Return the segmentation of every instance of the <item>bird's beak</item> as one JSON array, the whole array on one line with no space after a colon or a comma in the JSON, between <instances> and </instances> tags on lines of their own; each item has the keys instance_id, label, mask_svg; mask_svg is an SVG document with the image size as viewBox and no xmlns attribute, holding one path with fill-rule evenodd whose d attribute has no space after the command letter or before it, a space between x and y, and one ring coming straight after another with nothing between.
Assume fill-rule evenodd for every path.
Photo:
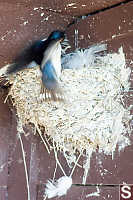
<instances>
[{"instance_id":1,"label":"bird's beak","mask_svg":"<svg viewBox=\"0 0 133 200\"><path fill-rule=\"evenodd\" d=\"M63 41L65 37L63 37L58 41L62 42Z\"/></svg>"}]
</instances>

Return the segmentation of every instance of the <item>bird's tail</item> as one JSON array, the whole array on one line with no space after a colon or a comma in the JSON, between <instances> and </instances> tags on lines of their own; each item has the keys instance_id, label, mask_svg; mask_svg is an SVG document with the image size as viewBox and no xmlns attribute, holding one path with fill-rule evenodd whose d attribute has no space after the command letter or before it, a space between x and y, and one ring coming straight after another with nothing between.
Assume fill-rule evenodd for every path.
<instances>
[{"instance_id":1,"label":"bird's tail","mask_svg":"<svg viewBox=\"0 0 133 200\"><path fill-rule=\"evenodd\" d=\"M7 75L13 74L23 70L27 68L27 65L23 65L20 61L19 63L14 63L10 65L7 69L6 74Z\"/></svg>"},{"instance_id":2,"label":"bird's tail","mask_svg":"<svg viewBox=\"0 0 133 200\"><path fill-rule=\"evenodd\" d=\"M46 101L65 101L65 97L63 92L61 88L60 88L58 83L57 82L57 87L53 89L47 89L44 85L42 81L41 88L41 98L45 100Z\"/></svg>"}]
</instances>

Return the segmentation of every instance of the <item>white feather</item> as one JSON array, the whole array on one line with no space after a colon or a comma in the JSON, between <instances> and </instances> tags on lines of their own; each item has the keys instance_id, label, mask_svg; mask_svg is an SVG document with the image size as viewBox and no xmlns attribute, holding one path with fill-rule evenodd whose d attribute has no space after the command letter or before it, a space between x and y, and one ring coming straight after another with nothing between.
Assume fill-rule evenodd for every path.
<instances>
[{"instance_id":1,"label":"white feather","mask_svg":"<svg viewBox=\"0 0 133 200\"><path fill-rule=\"evenodd\" d=\"M89 67L90 66L94 64L94 62L96 59L98 53L103 51L107 50L107 45L105 44L97 44L97 45L89 47L87 48L89 49L81 50L83 49L79 50L78 50L73 53L67 54L63 57L61 61L62 63L62 68L65 69L72 69L81 68L85 66Z\"/></svg>"},{"instance_id":2,"label":"white feather","mask_svg":"<svg viewBox=\"0 0 133 200\"><path fill-rule=\"evenodd\" d=\"M46 185L45 194L48 198L52 198L58 196L58 197L62 196L66 194L68 189L72 186L72 178L67 176L64 176L55 181L51 181L49 180Z\"/></svg>"},{"instance_id":3,"label":"white feather","mask_svg":"<svg viewBox=\"0 0 133 200\"><path fill-rule=\"evenodd\" d=\"M51 60L55 69L58 79L59 78L61 74L61 47L60 43L59 43L56 49L53 53L51 57Z\"/></svg>"}]
</instances>

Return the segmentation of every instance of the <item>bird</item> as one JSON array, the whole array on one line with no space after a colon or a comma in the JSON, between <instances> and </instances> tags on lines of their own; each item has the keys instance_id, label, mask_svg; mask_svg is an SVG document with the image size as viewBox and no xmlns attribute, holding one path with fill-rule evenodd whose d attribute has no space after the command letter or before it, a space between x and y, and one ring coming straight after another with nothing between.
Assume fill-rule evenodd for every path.
<instances>
[{"instance_id":1,"label":"bird","mask_svg":"<svg viewBox=\"0 0 133 200\"><path fill-rule=\"evenodd\" d=\"M50 97L51 95L51 99L56 100L56 94L62 95L61 89L60 89L58 81L60 77L61 73L61 43L65 38L65 31L56 30L52 32L46 40L38 40L34 42L33 43L18 54L13 61L13 64L7 69L6 74L9 75L13 74L25 69L26 68L33 62L35 62L35 64L40 66L41 76L42 80L41 93L45 93L45 98Z\"/></svg>"}]
</instances>

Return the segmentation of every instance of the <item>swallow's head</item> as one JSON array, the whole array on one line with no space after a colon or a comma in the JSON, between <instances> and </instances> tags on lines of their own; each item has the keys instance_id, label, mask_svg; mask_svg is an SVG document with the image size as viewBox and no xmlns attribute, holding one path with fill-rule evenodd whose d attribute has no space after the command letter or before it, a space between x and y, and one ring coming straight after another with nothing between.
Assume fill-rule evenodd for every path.
<instances>
[{"instance_id":1,"label":"swallow's head","mask_svg":"<svg viewBox=\"0 0 133 200\"><path fill-rule=\"evenodd\" d=\"M51 40L58 40L63 41L65 38L65 32L57 30L55 31L54 31L49 35L48 39Z\"/></svg>"}]
</instances>

